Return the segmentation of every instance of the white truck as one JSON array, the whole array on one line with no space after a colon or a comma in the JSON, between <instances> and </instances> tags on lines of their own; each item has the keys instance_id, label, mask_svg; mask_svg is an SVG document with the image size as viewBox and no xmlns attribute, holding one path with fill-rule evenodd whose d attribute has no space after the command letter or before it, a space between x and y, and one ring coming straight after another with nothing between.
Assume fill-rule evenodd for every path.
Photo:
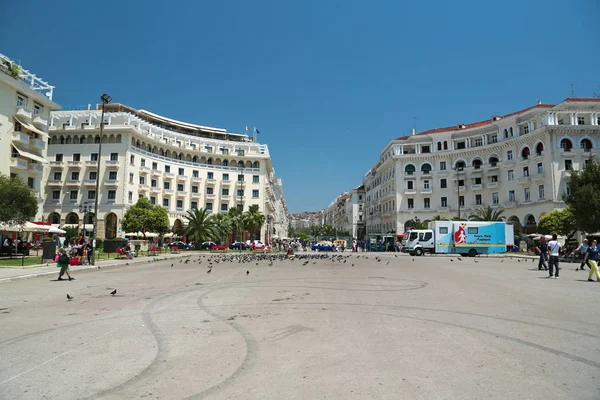
<instances>
[{"instance_id":1,"label":"white truck","mask_svg":"<svg viewBox=\"0 0 600 400\"><path fill-rule=\"evenodd\" d=\"M513 226L504 222L497 222L487 221L483 222L469 221L431 221L426 230L410 230L405 232L402 251L413 255L420 256L426 253L457 254L473 257L479 254L486 254L505 253L509 247L514 246L514 233Z\"/></svg>"}]
</instances>

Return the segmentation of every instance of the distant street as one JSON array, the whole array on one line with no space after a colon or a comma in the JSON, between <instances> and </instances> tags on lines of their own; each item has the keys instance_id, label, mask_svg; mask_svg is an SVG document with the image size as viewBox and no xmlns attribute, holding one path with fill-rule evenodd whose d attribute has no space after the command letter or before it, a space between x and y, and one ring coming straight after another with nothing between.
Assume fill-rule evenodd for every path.
<instances>
[{"instance_id":1,"label":"distant street","mask_svg":"<svg viewBox=\"0 0 600 400\"><path fill-rule=\"evenodd\" d=\"M600 283L587 283L587 272L574 272L575 264L563 264L560 280L548 279L532 260L484 258L411 257L404 255L346 252L341 260L277 261L228 262L214 263L209 274L207 256L199 265L195 254L189 263L172 260L97 270L72 271L76 281L54 282L55 276L26 279L0 284L0 399L7 399L349 399L598 399L600 391L600 315L596 310L600 292Z\"/></svg>"}]
</instances>

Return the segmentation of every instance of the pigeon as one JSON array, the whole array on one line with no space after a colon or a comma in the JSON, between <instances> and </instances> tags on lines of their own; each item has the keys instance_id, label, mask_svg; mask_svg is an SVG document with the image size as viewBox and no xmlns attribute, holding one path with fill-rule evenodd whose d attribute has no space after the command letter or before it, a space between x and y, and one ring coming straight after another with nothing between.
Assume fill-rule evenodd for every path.
<instances>
[{"instance_id":1,"label":"pigeon","mask_svg":"<svg viewBox=\"0 0 600 400\"><path fill-rule=\"evenodd\" d=\"M172 267L175 265L172 263L171 266Z\"/></svg>"},{"instance_id":2,"label":"pigeon","mask_svg":"<svg viewBox=\"0 0 600 400\"><path fill-rule=\"evenodd\" d=\"M248 276L250 272L249 271L248 269L246 272L247 276Z\"/></svg>"},{"instance_id":3,"label":"pigeon","mask_svg":"<svg viewBox=\"0 0 600 400\"><path fill-rule=\"evenodd\" d=\"M462 258L460 257L456 258L460 261L462 261Z\"/></svg>"},{"instance_id":4,"label":"pigeon","mask_svg":"<svg viewBox=\"0 0 600 400\"><path fill-rule=\"evenodd\" d=\"M118 289L114 289L111 293L110 291L110 295L114 296L115 294L116 296L117 290Z\"/></svg>"},{"instance_id":5,"label":"pigeon","mask_svg":"<svg viewBox=\"0 0 600 400\"><path fill-rule=\"evenodd\" d=\"M476 263L478 263L478 261L476 260L473 261Z\"/></svg>"},{"instance_id":6,"label":"pigeon","mask_svg":"<svg viewBox=\"0 0 600 400\"><path fill-rule=\"evenodd\" d=\"M454 260L452 259L449 260L452 262L454 262Z\"/></svg>"},{"instance_id":7,"label":"pigeon","mask_svg":"<svg viewBox=\"0 0 600 400\"><path fill-rule=\"evenodd\" d=\"M211 269L209 269L208 268L207 273L210 273L211 271Z\"/></svg>"},{"instance_id":8,"label":"pigeon","mask_svg":"<svg viewBox=\"0 0 600 400\"><path fill-rule=\"evenodd\" d=\"M389 261L387 261L386 264L387 266L389 263Z\"/></svg>"},{"instance_id":9,"label":"pigeon","mask_svg":"<svg viewBox=\"0 0 600 400\"><path fill-rule=\"evenodd\" d=\"M501 260L501 263L505 262L503 261L505 260Z\"/></svg>"},{"instance_id":10,"label":"pigeon","mask_svg":"<svg viewBox=\"0 0 600 400\"><path fill-rule=\"evenodd\" d=\"M354 267L355 264L354 263L350 266Z\"/></svg>"},{"instance_id":11,"label":"pigeon","mask_svg":"<svg viewBox=\"0 0 600 400\"><path fill-rule=\"evenodd\" d=\"M413 257L412 261L414 262L415 260Z\"/></svg>"},{"instance_id":12,"label":"pigeon","mask_svg":"<svg viewBox=\"0 0 600 400\"><path fill-rule=\"evenodd\" d=\"M67 293L66 297L68 301L72 300L74 298L68 294Z\"/></svg>"}]
</instances>

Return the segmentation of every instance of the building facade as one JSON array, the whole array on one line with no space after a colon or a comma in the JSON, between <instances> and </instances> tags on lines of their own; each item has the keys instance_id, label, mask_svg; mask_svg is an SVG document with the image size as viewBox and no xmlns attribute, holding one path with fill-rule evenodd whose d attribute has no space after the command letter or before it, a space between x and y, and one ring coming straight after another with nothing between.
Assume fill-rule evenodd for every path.
<instances>
[{"instance_id":1,"label":"building facade","mask_svg":"<svg viewBox=\"0 0 600 400\"><path fill-rule=\"evenodd\" d=\"M537 222L541 216L553 210L566 207L561 195L569 190L567 179L572 169L582 169L592 156L600 156L600 98L569 98L556 105L541 104L504 116L495 116L489 120L468 124L461 123L451 127L434 129L392 140L380 154L380 159L365 176L367 233L403 233L415 218L425 223L438 215L447 218L460 217L465 219L481 206L503 207L506 218L519 223L526 233L535 232Z\"/></svg>"},{"instance_id":2,"label":"building facade","mask_svg":"<svg viewBox=\"0 0 600 400\"><path fill-rule=\"evenodd\" d=\"M43 203L45 195L43 181L47 167L47 160L48 124L50 112L59 109L59 105L52 101L53 87L30 72L20 67L12 67L16 63L0 53L0 132L3 143L0 147L0 173L10 176L17 175L38 194L38 212L35 218L39 221L42 217Z\"/></svg>"},{"instance_id":3,"label":"building facade","mask_svg":"<svg viewBox=\"0 0 600 400\"><path fill-rule=\"evenodd\" d=\"M267 217L259 239L267 242L288 223L281 221L287 215L281 180L276 177L266 145L256 143L246 135L230 133L226 130L185 123L119 104L107 104L105 110L102 146L102 154L99 153L101 109L53 112L50 117L49 143L48 148L49 169L44 210L44 214L51 223L89 227L93 220L93 214L80 212L80 204L92 206L97 195L99 202L98 238L111 238L125 236L119 224L127 209L141 197L146 197L154 204L163 206L168 212L171 226L179 219L183 224L187 209L204 208L214 213L226 212L235 207L245 211L253 204ZM96 193L96 179L100 179L100 191ZM101 170L97 170L98 156L101 160Z\"/></svg>"},{"instance_id":4,"label":"building facade","mask_svg":"<svg viewBox=\"0 0 600 400\"><path fill-rule=\"evenodd\" d=\"M346 232L350 237L363 239L365 232L365 223L363 210L365 199L364 186L360 186L338 196L328 207L324 209L322 215L323 221L323 225L327 225L332 226L337 232Z\"/></svg>"}]
</instances>

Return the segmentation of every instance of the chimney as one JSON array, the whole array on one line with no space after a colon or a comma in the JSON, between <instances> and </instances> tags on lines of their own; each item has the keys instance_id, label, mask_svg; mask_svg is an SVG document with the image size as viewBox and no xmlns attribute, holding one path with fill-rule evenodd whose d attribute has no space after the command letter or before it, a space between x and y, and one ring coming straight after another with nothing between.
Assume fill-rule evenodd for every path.
<instances>
[{"instance_id":1,"label":"chimney","mask_svg":"<svg viewBox=\"0 0 600 400\"><path fill-rule=\"evenodd\" d=\"M492 118L493 121L497 121L501 119L503 117L496 115L495 114Z\"/></svg>"},{"instance_id":2,"label":"chimney","mask_svg":"<svg viewBox=\"0 0 600 400\"><path fill-rule=\"evenodd\" d=\"M537 105L541 105L542 103L542 101L541 100L537 100Z\"/></svg>"},{"instance_id":3,"label":"chimney","mask_svg":"<svg viewBox=\"0 0 600 400\"><path fill-rule=\"evenodd\" d=\"M413 128L411 129L411 133L413 136L417 133L416 132L415 128Z\"/></svg>"}]
</instances>

